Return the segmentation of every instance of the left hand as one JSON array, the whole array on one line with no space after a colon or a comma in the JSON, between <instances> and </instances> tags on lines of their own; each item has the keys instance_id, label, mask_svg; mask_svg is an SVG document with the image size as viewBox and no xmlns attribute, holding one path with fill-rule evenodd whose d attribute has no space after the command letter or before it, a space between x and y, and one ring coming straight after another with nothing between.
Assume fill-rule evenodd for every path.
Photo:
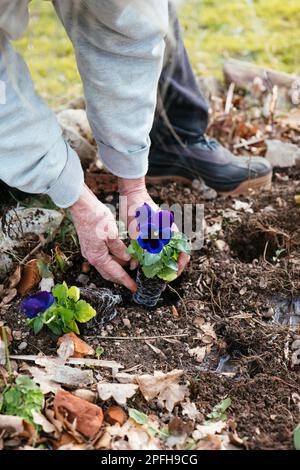
<instances>
[{"instance_id":1,"label":"left hand","mask_svg":"<svg viewBox=\"0 0 300 470\"><path fill-rule=\"evenodd\" d=\"M120 209L121 219L127 223L128 231L130 238L135 239L137 236L137 226L135 219L136 210L146 203L156 211L160 209L152 199L147 190L144 177L133 180L118 178L118 183L120 196L125 197L124 201L121 200ZM184 253L180 253L178 260L178 277L180 276L186 267L190 260L190 256ZM173 224L172 229L174 231L178 231L177 225Z\"/></svg>"}]
</instances>

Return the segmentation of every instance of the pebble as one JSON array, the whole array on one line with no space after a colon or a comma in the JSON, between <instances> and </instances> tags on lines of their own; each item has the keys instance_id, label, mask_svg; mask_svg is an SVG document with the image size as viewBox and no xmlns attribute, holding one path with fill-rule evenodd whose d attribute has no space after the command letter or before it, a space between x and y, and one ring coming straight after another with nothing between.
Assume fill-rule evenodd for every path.
<instances>
[{"instance_id":1,"label":"pebble","mask_svg":"<svg viewBox=\"0 0 300 470\"><path fill-rule=\"evenodd\" d=\"M84 274L80 274L77 278L76 281L84 286L88 286L86 285L88 284L90 280L88 275Z\"/></svg>"},{"instance_id":2,"label":"pebble","mask_svg":"<svg viewBox=\"0 0 300 470\"><path fill-rule=\"evenodd\" d=\"M26 349L28 345L27 342L24 341L20 343L18 347L18 350L21 351L25 350Z\"/></svg>"},{"instance_id":3,"label":"pebble","mask_svg":"<svg viewBox=\"0 0 300 470\"><path fill-rule=\"evenodd\" d=\"M263 318L267 318L268 319L272 318L274 315L274 309L275 308L271 307L269 308L262 313Z\"/></svg>"},{"instance_id":4,"label":"pebble","mask_svg":"<svg viewBox=\"0 0 300 470\"><path fill-rule=\"evenodd\" d=\"M16 341L20 341L22 338L22 332L19 330L14 331L12 333L13 337Z\"/></svg>"},{"instance_id":5,"label":"pebble","mask_svg":"<svg viewBox=\"0 0 300 470\"><path fill-rule=\"evenodd\" d=\"M124 326L128 327L129 328L131 327L131 323L129 319L127 318L123 318L123 322Z\"/></svg>"}]
</instances>

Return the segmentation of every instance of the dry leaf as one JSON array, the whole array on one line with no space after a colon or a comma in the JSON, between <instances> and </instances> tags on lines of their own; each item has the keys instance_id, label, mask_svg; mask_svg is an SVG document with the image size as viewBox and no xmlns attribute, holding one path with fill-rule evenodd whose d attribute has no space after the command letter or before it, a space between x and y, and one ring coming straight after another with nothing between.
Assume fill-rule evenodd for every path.
<instances>
[{"instance_id":1,"label":"dry leaf","mask_svg":"<svg viewBox=\"0 0 300 470\"><path fill-rule=\"evenodd\" d=\"M62 359L65 363L66 360L74 355L74 349L75 351L74 344L74 343L71 338L65 338L64 340L59 343L59 341L58 340L57 344L60 344L58 349L57 352L58 357Z\"/></svg>"},{"instance_id":2,"label":"dry leaf","mask_svg":"<svg viewBox=\"0 0 300 470\"><path fill-rule=\"evenodd\" d=\"M37 367L29 367L28 369L31 374L34 381L35 382L40 385L40 387L43 393L46 394L51 392L55 394L57 391L61 389L61 386L53 381L51 379L46 371Z\"/></svg>"},{"instance_id":3,"label":"dry leaf","mask_svg":"<svg viewBox=\"0 0 300 470\"><path fill-rule=\"evenodd\" d=\"M54 433L56 430L55 426L47 420L47 418L43 415L34 410L32 410L31 415L32 413L33 420L36 425L40 425L45 433L50 434Z\"/></svg>"},{"instance_id":4,"label":"dry leaf","mask_svg":"<svg viewBox=\"0 0 300 470\"><path fill-rule=\"evenodd\" d=\"M106 411L105 415L105 419L108 423L113 425L118 423L118 424L122 426L126 421L127 419L127 415L123 409L121 407L117 406L112 406Z\"/></svg>"},{"instance_id":5,"label":"dry leaf","mask_svg":"<svg viewBox=\"0 0 300 470\"><path fill-rule=\"evenodd\" d=\"M22 418L17 416L12 416L0 415L0 429L1 431L5 431L12 434L18 434L23 433L25 429L24 427L24 423Z\"/></svg>"},{"instance_id":6,"label":"dry leaf","mask_svg":"<svg viewBox=\"0 0 300 470\"><path fill-rule=\"evenodd\" d=\"M198 411L195 403L191 402L186 402L181 404L182 410L182 414L186 416L190 419L192 420L196 420L200 418L201 417L201 413Z\"/></svg>"},{"instance_id":7,"label":"dry leaf","mask_svg":"<svg viewBox=\"0 0 300 470\"><path fill-rule=\"evenodd\" d=\"M206 347L199 347L201 346L194 348L188 350L189 354L191 357L195 357L197 362L202 363L204 359L206 354Z\"/></svg>"},{"instance_id":8,"label":"dry leaf","mask_svg":"<svg viewBox=\"0 0 300 470\"><path fill-rule=\"evenodd\" d=\"M173 304L171 310L172 311L172 315L175 320L178 320L179 318L180 317L176 307Z\"/></svg>"},{"instance_id":9,"label":"dry leaf","mask_svg":"<svg viewBox=\"0 0 300 470\"><path fill-rule=\"evenodd\" d=\"M18 293L23 296L30 292L36 285L38 285L41 280L41 278L38 267L36 259L33 259L26 263L26 264L23 269L21 280L17 287Z\"/></svg>"},{"instance_id":10,"label":"dry leaf","mask_svg":"<svg viewBox=\"0 0 300 470\"><path fill-rule=\"evenodd\" d=\"M136 381L138 384L141 392L147 401L156 398L165 406L168 411L172 411L176 403L181 402L188 393L188 389L185 385L181 385L178 383L183 374L183 370L174 370L166 374L156 370L153 375L144 374L144 375L136 376Z\"/></svg>"},{"instance_id":11,"label":"dry leaf","mask_svg":"<svg viewBox=\"0 0 300 470\"><path fill-rule=\"evenodd\" d=\"M138 391L138 386L134 384L121 384L99 383L97 386L98 392L100 399L105 400L103 401L110 399L111 397L120 405L126 405L128 399L132 397Z\"/></svg>"},{"instance_id":12,"label":"dry leaf","mask_svg":"<svg viewBox=\"0 0 300 470\"><path fill-rule=\"evenodd\" d=\"M75 396L70 393L60 389L55 396L54 405L55 411L61 413L66 413L68 421L71 423L75 422L75 429L88 438L93 438L99 431L103 422L103 413L101 408L82 399Z\"/></svg>"},{"instance_id":13,"label":"dry leaf","mask_svg":"<svg viewBox=\"0 0 300 470\"><path fill-rule=\"evenodd\" d=\"M206 424L201 425L197 425L197 426L192 436L195 441L205 438L209 435L211 435L220 434L226 427L226 423L223 421L217 421L215 422L210 422Z\"/></svg>"},{"instance_id":14,"label":"dry leaf","mask_svg":"<svg viewBox=\"0 0 300 470\"><path fill-rule=\"evenodd\" d=\"M3 322L0 322L0 339L4 340L2 331L2 327L5 327L6 335L7 340L9 344L13 341L13 339L10 327L6 326L4 326Z\"/></svg>"},{"instance_id":15,"label":"dry leaf","mask_svg":"<svg viewBox=\"0 0 300 470\"><path fill-rule=\"evenodd\" d=\"M21 279L21 267L19 264L13 274L9 277L9 288L16 288L16 287L19 283Z\"/></svg>"},{"instance_id":16,"label":"dry leaf","mask_svg":"<svg viewBox=\"0 0 300 470\"><path fill-rule=\"evenodd\" d=\"M148 423L148 427L146 428L136 423L132 419L128 419L126 423L122 426L117 424L113 426L108 427L106 430L110 435L112 439L111 446L111 450L159 450L161 448L159 439L154 437L148 430L152 427L152 423Z\"/></svg>"},{"instance_id":17,"label":"dry leaf","mask_svg":"<svg viewBox=\"0 0 300 470\"><path fill-rule=\"evenodd\" d=\"M197 446L197 450L203 450L210 451L217 450L221 450L222 446L222 442L219 436L215 435L208 435L204 438L199 440Z\"/></svg>"},{"instance_id":18,"label":"dry leaf","mask_svg":"<svg viewBox=\"0 0 300 470\"><path fill-rule=\"evenodd\" d=\"M16 297L17 293L17 289L13 288L11 289L6 289L4 292L4 296L0 305L0 307L6 305L10 304L12 300Z\"/></svg>"},{"instance_id":19,"label":"dry leaf","mask_svg":"<svg viewBox=\"0 0 300 470\"><path fill-rule=\"evenodd\" d=\"M95 352L87 343L82 340L74 333L68 333L59 338L56 345L61 346L64 342L71 341L72 341L74 348L73 353L67 357L73 357L80 358L88 356L91 356L95 354Z\"/></svg>"}]
</instances>

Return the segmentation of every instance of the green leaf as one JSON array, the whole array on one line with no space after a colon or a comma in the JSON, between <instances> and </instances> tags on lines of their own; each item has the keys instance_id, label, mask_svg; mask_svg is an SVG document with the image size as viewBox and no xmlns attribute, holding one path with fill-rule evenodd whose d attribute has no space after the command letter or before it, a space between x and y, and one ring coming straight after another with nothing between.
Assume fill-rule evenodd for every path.
<instances>
[{"instance_id":1,"label":"green leaf","mask_svg":"<svg viewBox=\"0 0 300 470\"><path fill-rule=\"evenodd\" d=\"M81 300L76 303L75 308L75 318L78 322L83 323L87 322L96 316L96 310L84 300Z\"/></svg>"},{"instance_id":2,"label":"green leaf","mask_svg":"<svg viewBox=\"0 0 300 470\"><path fill-rule=\"evenodd\" d=\"M212 411L212 412L207 415L210 420L213 421L226 421L227 417L225 413L227 410L231 405L231 399L228 397L220 403L215 406Z\"/></svg>"},{"instance_id":3,"label":"green leaf","mask_svg":"<svg viewBox=\"0 0 300 470\"><path fill-rule=\"evenodd\" d=\"M163 253L162 250L160 253L156 254L151 253L147 252L145 253L144 258L143 265L146 266L151 266L157 263L160 263Z\"/></svg>"},{"instance_id":4,"label":"green leaf","mask_svg":"<svg viewBox=\"0 0 300 470\"><path fill-rule=\"evenodd\" d=\"M59 323L53 322L49 323L51 324L47 324L48 328L51 330L54 335L59 336L63 333L63 330Z\"/></svg>"},{"instance_id":5,"label":"green leaf","mask_svg":"<svg viewBox=\"0 0 300 470\"><path fill-rule=\"evenodd\" d=\"M19 375L16 380L16 384L11 386L4 392L3 396L2 413L13 416L19 416L29 422L33 423L32 412L33 411L41 412L44 400L44 396L38 385L35 384L31 378L25 375Z\"/></svg>"},{"instance_id":6,"label":"green leaf","mask_svg":"<svg viewBox=\"0 0 300 470\"><path fill-rule=\"evenodd\" d=\"M148 278L153 278L161 271L162 267L162 263L157 263L157 264L149 266L142 266L142 268L144 275Z\"/></svg>"},{"instance_id":7,"label":"green leaf","mask_svg":"<svg viewBox=\"0 0 300 470\"><path fill-rule=\"evenodd\" d=\"M38 259L37 261L37 265L41 278L48 278L52 277L52 273L50 269L48 264L43 260L42 259Z\"/></svg>"},{"instance_id":8,"label":"green leaf","mask_svg":"<svg viewBox=\"0 0 300 470\"><path fill-rule=\"evenodd\" d=\"M164 267L158 274L157 276L161 279L167 282L170 282L176 279L177 277L177 271L173 271L175 270L167 267Z\"/></svg>"},{"instance_id":9,"label":"green leaf","mask_svg":"<svg viewBox=\"0 0 300 470\"><path fill-rule=\"evenodd\" d=\"M72 309L61 306L62 307L59 307L58 311L62 320L64 324L66 324L72 321L74 317L74 313Z\"/></svg>"},{"instance_id":10,"label":"green leaf","mask_svg":"<svg viewBox=\"0 0 300 470\"><path fill-rule=\"evenodd\" d=\"M65 282L62 284L58 284L53 288L52 293L59 303L65 302L67 300L68 294L68 288Z\"/></svg>"},{"instance_id":11,"label":"green leaf","mask_svg":"<svg viewBox=\"0 0 300 470\"><path fill-rule=\"evenodd\" d=\"M167 260L165 264L168 268L173 270L177 272L176 273L178 272L178 264L172 259L168 259L170 260Z\"/></svg>"},{"instance_id":12,"label":"green leaf","mask_svg":"<svg viewBox=\"0 0 300 470\"><path fill-rule=\"evenodd\" d=\"M72 331L73 332L77 333L79 336L80 332L78 326L75 320L72 320L71 322L66 325L67 329L69 330L68 332Z\"/></svg>"},{"instance_id":13,"label":"green leaf","mask_svg":"<svg viewBox=\"0 0 300 470\"><path fill-rule=\"evenodd\" d=\"M148 422L148 416L145 414L135 409L131 408L130 407L128 411L129 413L129 417L135 421L136 423L141 425L149 423Z\"/></svg>"},{"instance_id":14,"label":"green leaf","mask_svg":"<svg viewBox=\"0 0 300 470\"><path fill-rule=\"evenodd\" d=\"M104 348L102 346L98 345L96 348L95 353L98 359L102 356L100 355L103 355L104 351Z\"/></svg>"},{"instance_id":15,"label":"green leaf","mask_svg":"<svg viewBox=\"0 0 300 470\"><path fill-rule=\"evenodd\" d=\"M80 296L80 291L78 287L74 286L73 286L68 289L68 295L69 299L74 300L76 303L79 300Z\"/></svg>"},{"instance_id":16,"label":"green leaf","mask_svg":"<svg viewBox=\"0 0 300 470\"><path fill-rule=\"evenodd\" d=\"M32 323L34 332L37 335L42 329L44 325L42 316L37 316L33 321Z\"/></svg>"},{"instance_id":17,"label":"green leaf","mask_svg":"<svg viewBox=\"0 0 300 470\"><path fill-rule=\"evenodd\" d=\"M300 450L300 423L296 428L294 432L294 446L296 450Z\"/></svg>"}]
</instances>

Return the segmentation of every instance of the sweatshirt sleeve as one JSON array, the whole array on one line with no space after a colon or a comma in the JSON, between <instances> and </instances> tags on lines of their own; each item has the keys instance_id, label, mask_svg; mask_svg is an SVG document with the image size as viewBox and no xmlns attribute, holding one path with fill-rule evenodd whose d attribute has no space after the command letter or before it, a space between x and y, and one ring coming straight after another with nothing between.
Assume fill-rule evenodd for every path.
<instances>
[{"instance_id":1,"label":"sweatshirt sleeve","mask_svg":"<svg viewBox=\"0 0 300 470\"><path fill-rule=\"evenodd\" d=\"M0 31L0 82L2 93L0 104L0 179L10 186L32 194L47 193L59 207L69 207L77 201L80 195L83 182L83 173L78 156L63 139L62 132L55 115L35 93L28 69L22 58L14 51L6 34Z\"/></svg>"},{"instance_id":2,"label":"sweatshirt sleeve","mask_svg":"<svg viewBox=\"0 0 300 470\"><path fill-rule=\"evenodd\" d=\"M158 81L161 73L165 43L165 37L168 27L168 0L84 0L77 2L70 0L54 0L55 7L74 45L80 74L82 78L87 105L88 117L98 146L100 157L108 170L120 177L134 179L145 175L148 168L148 156L150 145L149 134L152 128L156 103Z\"/></svg>"}]
</instances>

